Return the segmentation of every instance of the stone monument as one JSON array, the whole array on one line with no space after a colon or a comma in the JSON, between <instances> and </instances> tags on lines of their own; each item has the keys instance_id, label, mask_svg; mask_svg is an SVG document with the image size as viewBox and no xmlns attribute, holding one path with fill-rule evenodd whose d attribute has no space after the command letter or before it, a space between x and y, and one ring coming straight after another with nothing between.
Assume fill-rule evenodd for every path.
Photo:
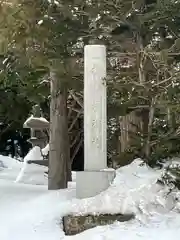
<instances>
[{"instance_id":1,"label":"stone monument","mask_svg":"<svg viewBox=\"0 0 180 240\"><path fill-rule=\"evenodd\" d=\"M87 198L95 196L108 188L115 177L115 169L107 169L107 125L106 80L106 48L102 45L89 45L85 47L84 66L84 146L85 152L84 167L84 171L76 173L76 194L77 198ZM66 235L72 235L77 234L85 230L101 225L111 224L117 221L128 221L134 218L134 214L123 214L119 213L115 214L101 214L95 213L82 215L79 212L79 215L67 215L63 217L63 227Z\"/></svg>"},{"instance_id":2,"label":"stone monument","mask_svg":"<svg viewBox=\"0 0 180 240\"><path fill-rule=\"evenodd\" d=\"M115 170L107 168L107 107L106 84L106 47L103 45L86 45L84 51L84 148L85 152L84 157L84 171L80 172L77 172L76 179L76 194L77 198L86 198L94 196L107 189L110 185L115 176Z\"/></svg>"}]
</instances>

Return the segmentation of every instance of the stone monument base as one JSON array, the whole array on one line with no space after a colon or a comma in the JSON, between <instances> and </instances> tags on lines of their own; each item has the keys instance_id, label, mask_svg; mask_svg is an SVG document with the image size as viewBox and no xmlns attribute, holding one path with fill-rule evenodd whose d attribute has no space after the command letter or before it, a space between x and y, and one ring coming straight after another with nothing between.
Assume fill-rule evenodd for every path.
<instances>
[{"instance_id":1,"label":"stone monument base","mask_svg":"<svg viewBox=\"0 0 180 240\"><path fill-rule=\"evenodd\" d=\"M93 228L97 226L101 226L105 225L112 224L116 221L122 222L127 221L128 221L134 218L134 215L132 214L112 214L114 215L108 214L102 214L98 215L94 215L78 216L74 216L70 215L66 216L63 217L63 229L65 233L65 235L74 235L82 232L91 228Z\"/></svg>"},{"instance_id":2,"label":"stone monument base","mask_svg":"<svg viewBox=\"0 0 180 240\"><path fill-rule=\"evenodd\" d=\"M87 171L77 172L76 175L76 197L80 199L85 198L93 197L106 190L110 185L114 179L116 174L114 169L106 169L108 170L94 171Z\"/></svg>"}]
</instances>

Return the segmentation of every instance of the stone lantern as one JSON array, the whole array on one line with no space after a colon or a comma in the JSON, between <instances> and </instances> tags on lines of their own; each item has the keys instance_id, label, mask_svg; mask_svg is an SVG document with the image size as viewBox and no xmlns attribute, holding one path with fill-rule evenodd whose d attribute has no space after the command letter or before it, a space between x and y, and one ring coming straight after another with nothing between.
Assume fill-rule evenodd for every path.
<instances>
[{"instance_id":1,"label":"stone lantern","mask_svg":"<svg viewBox=\"0 0 180 240\"><path fill-rule=\"evenodd\" d=\"M26 120L24 124L24 128L30 128L31 132L31 137L29 140L33 147L35 146L39 146L41 149L45 147L47 145L48 141L48 140L49 122L43 117L42 116L40 107L37 105L36 104L33 108L33 114Z\"/></svg>"}]
</instances>

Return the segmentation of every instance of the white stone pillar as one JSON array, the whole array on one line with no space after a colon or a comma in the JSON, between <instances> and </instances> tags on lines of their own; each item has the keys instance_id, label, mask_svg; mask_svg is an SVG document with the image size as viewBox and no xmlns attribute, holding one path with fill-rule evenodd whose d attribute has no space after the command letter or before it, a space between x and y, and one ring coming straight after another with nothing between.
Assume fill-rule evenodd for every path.
<instances>
[{"instance_id":1,"label":"white stone pillar","mask_svg":"<svg viewBox=\"0 0 180 240\"><path fill-rule=\"evenodd\" d=\"M84 166L85 170L99 170L107 168L107 109L106 80L105 82L106 72L106 47L103 45L86 45L84 51L84 137L85 153Z\"/></svg>"},{"instance_id":2,"label":"white stone pillar","mask_svg":"<svg viewBox=\"0 0 180 240\"><path fill-rule=\"evenodd\" d=\"M104 78L106 77L106 47L102 45L86 45L84 51L84 148L85 152L84 157L84 171L76 173L76 198L85 198L92 197L107 189L115 176L115 172L112 168L107 170L107 105L106 86L106 82Z\"/></svg>"}]
</instances>

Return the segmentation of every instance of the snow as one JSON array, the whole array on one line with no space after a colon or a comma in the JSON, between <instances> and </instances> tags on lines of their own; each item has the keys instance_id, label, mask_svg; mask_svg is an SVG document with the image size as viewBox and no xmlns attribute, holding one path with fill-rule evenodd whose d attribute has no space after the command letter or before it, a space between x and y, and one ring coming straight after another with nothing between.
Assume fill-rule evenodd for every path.
<instances>
[{"instance_id":1,"label":"snow","mask_svg":"<svg viewBox=\"0 0 180 240\"><path fill-rule=\"evenodd\" d=\"M156 183L158 178L161 176L162 171L154 170L149 168L145 165L141 167L141 160L137 159L132 164L122 168L117 171L117 176L114 182L111 187L97 196L88 199L78 200L79 199L74 200L70 203L71 207L71 213L77 215L75 214L99 213L134 213L137 217L141 218L145 216L151 215L154 211L160 213L164 213L172 209L175 205L176 200L178 193L173 191L170 195L169 193L169 189Z\"/></svg>"},{"instance_id":2,"label":"snow","mask_svg":"<svg viewBox=\"0 0 180 240\"><path fill-rule=\"evenodd\" d=\"M48 155L49 151L49 144L48 144L41 150L42 152L42 153L44 156Z\"/></svg>"},{"instance_id":3,"label":"snow","mask_svg":"<svg viewBox=\"0 0 180 240\"><path fill-rule=\"evenodd\" d=\"M15 181L16 182L20 182L23 178L26 172L30 167L31 169L31 167L28 163L29 160L43 160L43 158L40 147L36 146L34 147L33 147L25 157L24 160L23 165L20 172L17 177ZM38 166L37 169L42 169L42 167L39 168Z\"/></svg>"},{"instance_id":4,"label":"snow","mask_svg":"<svg viewBox=\"0 0 180 240\"><path fill-rule=\"evenodd\" d=\"M42 19L38 21L38 25L42 25L43 21Z\"/></svg>"},{"instance_id":5,"label":"snow","mask_svg":"<svg viewBox=\"0 0 180 240\"><path fill-rule=\"evenodd\" d=\"M75 173L73 173L73 181L66 190L47 191L47 179L44 173L48 168L33 164L27 165L19 181L14 181L25 164L9 157L0 156L0 240L42 240L60 240L72 240L117 240L125 238L128 240L137 240L141 239L150 240L168 240L171 238L175 240L179 238L180 230L180 205L176 200L180 195L178 191L169 192L168 188L157 184L156 181L162 175L162 170L153 170L142 164L141 159L136 159L132 164L118 169L116 179L108 190L92 198L79 200L75 198ZM116 222L112 225L97 227L74 236L65 236L62 230L62 216L71 213L75 214L100 213L115 213L120 212L136 214L136 218L132 221L121 223ZM31 159L38 154L37 147L29 153L24 160Z\"/></svg>"},{"instance_id":6,"label":"snow","mask_svg":"<svg viewBox=\"0 0 180 240\"><path fill-rule=\"evenodd\" d=\"M34 124L36 124L38 128L39 127L43 128L43 126L46 127L50 124L49 123L44 117L35 117L32 115L24 122L23 126L26 128L30 128L34 126Z\"/></svg>"}]
</instances>

